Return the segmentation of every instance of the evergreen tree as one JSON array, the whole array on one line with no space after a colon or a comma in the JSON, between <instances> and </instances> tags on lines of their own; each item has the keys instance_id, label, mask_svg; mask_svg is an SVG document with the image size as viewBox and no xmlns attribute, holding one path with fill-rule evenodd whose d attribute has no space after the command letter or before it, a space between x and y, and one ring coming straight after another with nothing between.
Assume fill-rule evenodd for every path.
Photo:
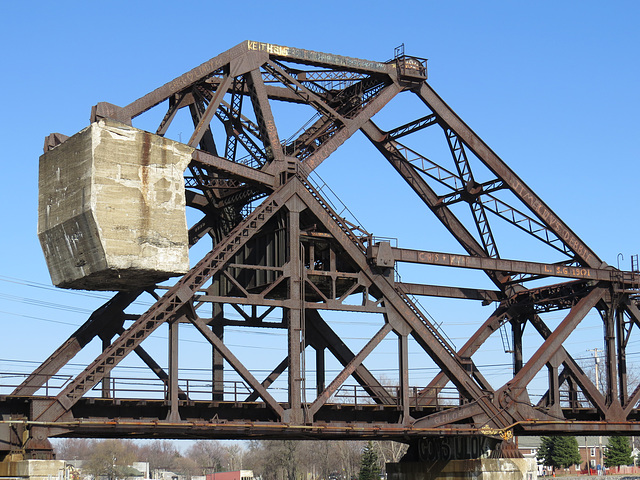
<instances>
[{"instance_id":1,"label":"evergreen tree","mask_svg":"<svg viewBox=\"0 0 640 480\"><path fill-rule=\"evenodd\" d=\"M541 445L538 451L537 457L544 465L556 468L567 468L573 465L581 463L581 459L577 441L575 437L566 437L555 436L551 437L541 437Z\"/></svg>"},{"instance_id":2,"label":"evergreen tree","mask_svg":"<svg viewBox=\"0 0 640 480\"><path fill-rule=\"evenodd\" d=\"M359 480L379 480L380 472L378 461L378 457L373 444L370 440L364 447L361 458L361 466L359 474Z\"/></svg>"},{"instance_id":3,"label":"evergreen tree","mask_svg":"<svg viewBox=\"0 0 640 480\"><path fill-rule=\"evenodd\" d=\"M616 436L609 437L609 439L605 454L604 464L608 467L633 464L633 459L631 455L631 449L628 437Z\"/></svg>"},{"instance_id":4,"label":"evergreen tree","mask_svg":"<svg viewBox=\"0 0 640 480\"><path fill-rule=\"evenodd\" d=\"M552 466L552 461L551 456L553 449L553 442L552 437L546 437L544 436L540 438L541 443L537 451L536 457L539 463L541 463L546 466Z\"/></svg>"}]
</instances>

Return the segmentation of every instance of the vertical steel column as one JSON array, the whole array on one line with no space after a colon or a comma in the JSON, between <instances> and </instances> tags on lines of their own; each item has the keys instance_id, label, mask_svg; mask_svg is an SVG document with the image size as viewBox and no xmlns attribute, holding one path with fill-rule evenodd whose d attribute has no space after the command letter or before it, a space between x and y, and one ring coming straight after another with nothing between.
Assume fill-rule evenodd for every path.
<instances>
[{"instance_id":1,"label":"vertical steel column","mask_svg":"<svg viewBox=\"0 0 640 480\"><path fill-rule=\"evenodd\" d=\"M409 372L408 359L408 334L403 333L398 335L399 370L400 388L398 399L402 408L402 420L405 424L409 422L410 416L409 405L410 407L409 392L409 377L408 370Z\"/></svg>"},{"instance_id":2,"label":"vertical steel column","mask_svg":"<svg viewBox=\"0 0 640 480\"><path fill-rule=\"evenodd\" d=\"M302 381L301 359L303 342L302 335L302 315L303 301L301 297L302 281L302 260L300 254L300 233L299 216L304 207L304 203L295 195L286 204L289 213L288 218L289 222L288 229L289 233L288 240L289 260L288 264L289 282L289 296L291 307L286 309L288 318L288 342L289 364L288 370L289 400L288 422L295 424L303 423L303 417L301 389Z\"/></svg>"},{"instance_id":3,"label":"vertical steel column","mask_svg":"<svg viewBox=\"0 0 640 480\"><path fill-rule=\"evenodd\" d=\"M180 417L178 409L179 404L178 373L178 362L179 318L177 318L170 322L169 323L169 374L168 391L169 413L167 419L169 421L179 421Z\"/></svg>"},{"instance_id":4,"label":"vertical steel column","mask_svg":"<svg viewBox=\"0 0 640 480\"><path fill-rule=\"evenodd\" d=\"M622 308L617 309L616 322L617 349L618 357L618 370L619 392L619 398L622 405L626 405L628 398L627 370L626 353L626 347L627 339L624 320L624 312Z\"/></svg>"},{"instance_id":5,"label":"vertical steel column","mask_svg":"<svg viewBox=\"0 0 640 480\"><path fill-rule=\"evenodd\" d=\"M224 359L218 350L212 346L212 401L222 401L224 398ZM220 340L224 340L224 326L220 323L216 323L211 327L213 332ZM222 319L222 306L219 304L214 304L214 318L219 317Z\"/></svg>"},{"instance_id":6,"label":"vertical steel column","mask_svg":"<svg viewBox=\"0 0 640 480\"><path fill-rule=\"evenodd\" d=\"M325 387L325 347L318 347L315 349L316 355L316 391L318 396L324 391Z\"/></svg>"},{"instance_id":7,"label":"vertical steel column","mask_svg":"<svg viewBox=\"0 0 640 480\"><path fill-rule=\"evenodd\" d=\"M523 366L523 345L522 347L523 333L525 323L524 321L520 322L521 317L517 317L517 318L511 321L512 330L513 346L513 371L515 376L522 368Z\"/></svg>"},{"instance_id":8,"label":"vertical steel column","mask_svg":"<svg viewBox=\"0 0 640 480\"><path fill-rule=\"evenodd\" d=\"M555 363L551 364L547 364L548 371L549 387L549 394L550 406L554 409L560 409L560 395L558 371L558 367Z\"/></svg>"},{"instance_id":9,"label":"vertical steel column","mask_svg":"<svg viewBox=\"0 0 640 480\"><path fill-rule=\"evenodd\" d=\"M101 383L101 390L102 398L111 398L111 378L109 374L106 374ZM103 352L110 346L111 342L111 336L105 336L101 337L102 341L102 350Z\"/></svg>"},{"instance_id":10,"label":"vertical steel column","mask_svg":"<svg viewBox=\"0 0 640 480\"><path fill-rule=\"evenodd\" d=\"M212 401L224 401L224 359L220 351L212 345ZM223 340L224 334L224 305L221 303L212 303L212 321L211 328L213 333L221 340ZM219 278L212 282L211 289L214 295L220 295L227 294L224 278ZM215 242L211 247L215 247Z\"/></svg>"},{"instance_id":11,"label":"vertical steel column","mask_svg":"<svg viewBox=\"0 0 640 480\"><path fill-rule=\"evenodd\" d=\"M606 403L609 405L618 398L617 381L616 334L616 320L618 313L618 301L614 297L609 305L608 310L604 316L605 328L605 366L607 387L606 394Z\"/></svg>"}]
</instances>

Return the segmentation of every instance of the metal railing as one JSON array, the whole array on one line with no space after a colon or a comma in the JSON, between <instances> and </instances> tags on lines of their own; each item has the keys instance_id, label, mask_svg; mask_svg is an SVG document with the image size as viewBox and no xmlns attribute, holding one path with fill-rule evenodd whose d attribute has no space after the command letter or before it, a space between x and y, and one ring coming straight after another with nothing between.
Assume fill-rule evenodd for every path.
<instances>
[{"instance_id":1,"label":"metal railing","mask_svg":"<svg viewBox=\"0 0 640 480\"><path fill-rule=\"evenodd\" d=\"M88 396L92 398L104 398L124 400L141 398L162 400L168 398L168 385L158 378L128 377L106 377L104 387L102 382L95 385ZM193 401L210 401L214 398L229 402L244 402L253 391L244 381L228 380L217 382L201 379L179 379L178 384L180 394ZM361 406L387 402L391 398L397 406L401 406L401 387L396 385L384 386L380 392L380 385L365 386L359 384L355 385L342 385L331 398L330 403L345 405ZM456 405L459 401L459 395L455 387L438 387L431 389L429 393L420 395L424 387L411 386L409 390L410 407L416 407L428 400L430 405L435 406ZM55 397L73 379L73 375L42 376L47 378L36 394L38 396ZM24 373L0 372L0 394L8 395L32 374ZM308 393L313 394L316 389L310 388Z\"/></svg>"},{"instance_id":2,"label":"metal railing","mask_svg":"<svg viewBox=\"0 0 640 480\"><path fill-rule=\"evenodd\" d=\"M49 396L54 396L60 391L66 387L73 377L72 375L49 375L30 373L0 372L0 395L9 395L28 378L41 380L42 384L38 391L40 395Z\"/></svg>"},{"instance_id":3,"label":"metal railing","mask_svg":"<svg viewBox=\"0 0 640 480\"><path fill-rule=\"evenodd\" d=\"M178 387L181 393L191 400L203 400L210 401L214 398L220 398L224 401L242 402L253 390L242 381L229 380L221 381L216 381L200 379L178 379ZM100 383L95 385L92 390L104 396L106 392L108 398L136 398L141 394L157 398L168 398L168 384L159 379L127 377L110 377L105 387Z\"/></svg>"},{"instance_id":4,"label":"metal railing","mask_svg":"<svg viewBox=\"0 0 640 480\"><path fill-rule=\"evenodd\" d=\"M390 398L395 399L395 406L401 406L401 387L394 385L390 386L384 385L385 397L376 394L370 395L366 390L374 391L380 388L379 386L366 387L359 385L342 385L332 397L333 403L337 403L356 406L371 405L377 403L382 403ZM428 394L419 394L425 387L411 386L409 389L409 407L416 407L426 404L433 406L458 405L460 398L459 393L455 387L435 387L431 389Z\"/></svg>"}]
</instances>

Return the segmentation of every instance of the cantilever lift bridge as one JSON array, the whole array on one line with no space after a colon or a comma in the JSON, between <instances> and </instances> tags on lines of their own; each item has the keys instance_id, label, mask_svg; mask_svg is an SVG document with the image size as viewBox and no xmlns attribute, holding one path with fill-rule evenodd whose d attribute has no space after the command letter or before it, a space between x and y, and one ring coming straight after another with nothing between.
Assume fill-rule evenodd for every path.
<instances>
[{"instance_id":1,"label":"cantilever lift bridge","mask_svg":"<svg viewBox=\"0 0 640 480\"><path fill-rule=\"evenodd\" d=\"M397 51L393 60L377 62L247 40L123 107L101 102L92 108L91 127L70 138L56 133L47 137L41 162L39 231L54 283L58 286L118 291L8 395L0 396L0 449L46 452L49 437L284 438L378 438L410 440L431 435L486 435L504 438L560 432L576 434L628 434L637 431L639 387L627 378L626 345L640 325L638 261L633 260L631 272L606 265L428 85L426 60ZM353 135L363 135L379 151L379 161L387 161L415 193L415 205L425 205L459 244L447 252L404 249L375 237L338 210L311 180L311 173ZM287 333L287 354L265 374L250 370L225 342L224 331L228 327L284 329ZM477 321L463 346L455 347L416 301L416 296L483 302L490 313ZM601 319L604 333L604 385L596 385L566 348L568 337L592 311ZM178 375L178 337L182 329L195 329L210 345L208 390L190 388ZM437 276L423 276L423 283L405 283L396 274L396 266L403 262L485 272L492 289L439 284ZM491 385L474 356L488 339L508 331L513 370L507 383ZM328 320L329 310L347 316L365 312L378 318L379 326L362 348L351 349ZM118 364L129 355L140 357L161 389L159 396L134 387L115 389ZM367 358L386 337L397 338L396 386L386 385L367 368ZM103 350L81 373L55 389L56 374L96 337L102 341ZM372 118L397 97L414 95L418 100L401 124L383 130ZM410 338L438 369L422 386L409 385ZM307 121L286 141L278 128L281 102L305 110ZM169 330L169 369L163 369L144 344L157 329ZM143 216L137 220L114 206L122 186L142 192L122 201ZM151 109L159 113L155 133L136 128L137 117ZM170 125L181 114L192 120L192 130L169 140ZM138 297L151 294L154 304L140 315L128 311ZM72 195L55 183L90 178ZM525 355L525 327L537 333L532 355ZM358 384L350 397L338 395L348 380ZM325 367L329 356L342 367L334 377ZM544 378L545 393L532 395L531 384ZM423 136L439 140L437 160ZM233 370L244 391L226 377L224 365ZM271 386L287 376L285 397ZM109 230L125 242L95 239ZM554 329L548 325L548 312L563 316ZM60 211L68 200L78 202L71 214ZM523 245L517 258L503 258L501 251L516 251ZM117 250L139 245L138 255ZM191 224L183 225L185 204ZM445 387L456 393L443 401ZM381 178L380 196L389 195ZM99 250L109 243L117 253ZM74 170L83 164L88 176Z\"/></svg>"}]
</instances>

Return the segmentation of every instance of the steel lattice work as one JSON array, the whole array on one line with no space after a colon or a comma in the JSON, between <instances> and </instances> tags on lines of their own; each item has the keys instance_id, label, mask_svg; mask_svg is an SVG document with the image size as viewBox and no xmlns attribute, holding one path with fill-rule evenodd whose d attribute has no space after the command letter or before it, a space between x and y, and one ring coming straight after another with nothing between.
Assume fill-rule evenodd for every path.
<instances>
[{"instance_id":1,"label":"steel lattice work","mask_svg":"<svg viewBox=\"0 0 640 480\"><path fill-rule=\"evenodd\" d=\"M629 433L636 430L640 385L629 385L625 350L633 329L640 326L640 312L636 303L640 274L608 267L436 94L427 82L426 60L398 53L390 62L376 62L256 42L246 41L122 108L102 102L92 109L92 122L107 119L128 125L151 108L165 113L152 136L165 136L179 111L188 112L193 124L186 144L193 149L185 180L187 205L200 216L188 230L191 246L210 238L214 246L170 288L148 285L117 293L9 395L2 398L0 410L11 428L2 432L6 445L16 444L24 429L30 429L30 449L36 452L49 436L119 436L207 438L415 438L427 435L498 435L573 432ZM309 174L359 130L374 146L457 241L466 254L402 249L380 241L338 213L310 180ZM269 375L260 378L242 363L223 339L227 326L282 328L288 333L288 353ZM414 295L479 301L498 306L459 349L454 347L414 300ZM213 355L209 398L195 398L179 381L177 351L178 331L192 325L210 344ZM605 389L599 389L562 345L590 311L598 311L605 328ZM399 282L393 273L400 262L482 270L496 289L480 289ZM129 354L137 354L165 387L163 398L112 398L110 372ZM513 376L502 386L490 385L473 356L490 336L509 326L512 331ZM323 317L325 311L376 313L383 319L379 329L359 351L352 351ZM495 223L531 238L553 260L545 262L501 258ZM385 386L365 366L368 355L389 335L397 337L399 356L396 387ZM95 337L103 340L104 352L53 396L43 389L54 375ZM371 118L399 94L414 95L421 103L413 121L383 131ZM273 105L280 102L311 108L312 118L285 141L279 135ZM439 372L417 390L409 385L409 337L437 365ZM451 167L431 160L412 143L413 137L441 128ZM169 332L169 369L165 372L143 347L144 340L165 324ZM368 397L367 402L337 402L336 393L350 377ZM242 400L225 389L224 362L237 373L249 390ZM304 352L307 347L314 349L314 398L306 398ZM539 346L527 360L523 354L523 331L527 324L540 335ZM153 294L156 303L139 316L126 313L128 307L145 292ZM527 387L545 368L548 373L546 393L533 401ZM328 384L325 378L325 354L330 353L343 368ZM286 371L287 399L277 399L270 387ZM541 316L550 311L561 311L564 317L556 328L550 328ZM456 403L443 404L439 400L446 385L455 387ZM45 142L45 151L65 142L66 137L53 133ZM230 310L243 316L233 321L224 313Z\"/></svg>"}]
</instances>

